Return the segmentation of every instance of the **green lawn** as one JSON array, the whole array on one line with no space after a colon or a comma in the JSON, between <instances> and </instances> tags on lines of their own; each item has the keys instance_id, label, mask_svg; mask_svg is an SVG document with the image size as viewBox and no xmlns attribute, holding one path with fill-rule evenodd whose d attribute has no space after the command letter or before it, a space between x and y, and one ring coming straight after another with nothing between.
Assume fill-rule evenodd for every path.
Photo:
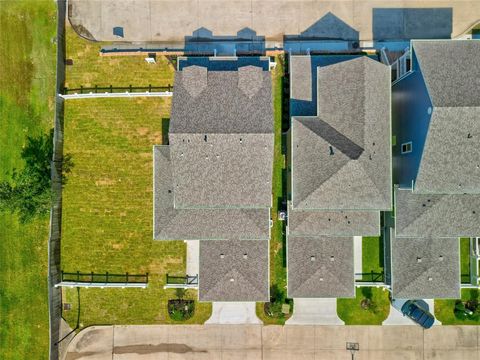
<instances>
[{"instance_id":1,"label":"green lawn","mask_svg":"<svg viewBox=\"0 0 480 360\"><path fill-rule=\"evenodd\" d=\"M461 271L461 275L462 283L470 283L470 238L460 238L460 255Z\"/></svg>"},{"instance_id":2,"label":"green lawn","mask_svg":"<svg viewBox=\"0 0 480 360\"><path fill-rule=\"evenodd\" d=\"M56 47L53 41L56 29L56 9L54 1L4 1L0 4L0 50L2 54L0 58L0 157L0 180L9 180L14 168L20 169L23 165L20 155L28 135L37 135L47 131L53 123L53 117ZM47 258L48 218L37 219L27 224L20 224L17 216L0 212L0 359L48 359L48 321Z\"/></svg>"},{"instance_id":3,"label":"green lawn","mask_svg":"<svg viewBox=\"0 0 480 360\"><path fill-rule=\"evenodd\" d=\"M148 86L149 84L159 86L173 85L173 67L165 56L157 56L157 64L148 64L145 60L145 56L138 55L120 56L100 56L99 53L102 45L107 44L100 42L91 42L78 36L71 26L67 26L66 30L67 52L67 58L73 60L73 65L66 66L66 79L65 86L69 88L92 87L96 85L101 86L127 86L131 85L136 86Z\"/></svg>"},{"instance_id":4,"label":"green lawn","mask_svg":"<svg viewBox=\"0 0 480 360\"><path fill-rule=\"evenodd\" d=\"M356 297L353 299L337 299L337 315L344 321L346 325L381 325L384 320L388 317L390 309L389 292L381 288L364 287L360 288L356 288ZM361 306L361 302L366 297L370 297L373 305L368 309L363 309Z\"/></svg>"},{"instance_id":5,"label":"green lawn","mask_svg":"<svg viewBox=\"0 0 480 360\"><path fill-rule=\"evenodd\" d=\"M274 154L274 163L272 184L273 186L273 205L271 215L273 222L273 226L271 230L270 251L270 286L276 286L286 294L286 278L285 223L278 220L278 211L281 205L282 198L285 198L286 194L285 156L282 149L282 144L285 140L282 136L282 110L283 92L284 70L283 57L276 57L277 66L272 72L272 81L274 101L274 129L275 133ZM263 303L257 303L257 315L263 320L265 324L284 324L286 317L274 318L266 316L263 309Z\"/></svg>"},{"instance_id":6,"label":"green lawn","mask_svg":"<svg viewBox=\"0 0 480 360\"><path fill-rule=\"evenodd\" d=\"M172 100L157 98L133 98L128 99L101 99L73 100L66 103L65 112L65 139L64 152L72 155L74 166L63 192L62 268L66 271L124 273L149 273L150 283L148 289L81 289L81 323L83 327L94 324L149 324L170 322L167 311L167 300L174 297L174 291L163 290L166 274L185 275L186 246L182 241L162 242L153 240L152 215L153 197L153 168L152 145L162 143ZM211 307L209 303L197 304L195 315L188 323L203 323L210 315ZM65 290L66 301L76 305L76 289ZM76 323L76 308L63 314L73 327ZM189 290L189 296L196 299L196 290Z\"/></svg>"},{"instance_id":7,"label":"green lawn","mask_svg":"<svg viewBox=\"0 0 480 360\"><path fill-rule=\"evenodd\" d=\"M448 299L450 300L442 300L436 299L434 308L436 318L444 325L480 325L480 320L476 321L468 319L462 320L456 318L454 312L455 304L456 300ZM479 291L475 289L461 289L461 300L465 301L479 298Z\"/></svg>"},{"instance_id":8,"label":"green lawn","mask_svg":"<svg viewBox=\"0 0 480 360\"><path fill-rule=\"evenodd\" d=\"M371 280L371 275L366 275L366 273L382 273L384 269L383 264L384 258L384 254L383 239L380 237L362 237L362 271L365 275L363 276L364 280Z\"/></svg>"}]
</instances>

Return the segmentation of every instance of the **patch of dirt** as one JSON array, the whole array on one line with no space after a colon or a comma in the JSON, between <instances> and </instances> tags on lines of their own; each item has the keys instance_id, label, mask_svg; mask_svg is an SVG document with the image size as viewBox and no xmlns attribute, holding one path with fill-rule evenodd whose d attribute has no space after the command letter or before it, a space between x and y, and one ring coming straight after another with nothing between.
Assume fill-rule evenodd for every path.
<instances>
[{"instance_id":1,"label":"patch of dirt","mask_svg":"<svg viewBox=\"0 0 480 360\"><path fill-rule=\"evenodd\" d=\"M73 28L78 35L84 38L92 41L96 41L96 40L92 34L81 24L76 24L72 22L71 23L71 24Z\"/></svg>"},{"instance_id":2,"label":"patch of dirt","mask_svg":"<svg viewBox=\"0 0 480 360\"><path fill-rule=\"evenodd\" d=\"M115 249L121 249L125 246L122 244L112 244L112 248Z\"/></svg>"},{"instance_id":3,"label":"patch of dirt","mask_svg":"<svg viewBox=\"0 0 480 360\"><path fill-rule=\"evenodd\" d=\"M198 352L205 353L208 351L207 350L199 349L195 349L185 344L169 343L163 343L155 345L153 344L138 345L116 346L115 345L113 353L116 354L134 354L143 355L159 353L175 353L179 354L192 353Z\"/></svg>"},{"instance_id":4,"label":"patch of dirt","mask_svg":"<svg viewBox=\"0 0 480 360\"><path fill-rule=\"evenodd\" d=\"M98 186L111 186L116 184L116 181L112 179L104 178L105 179L100 179L96 181L95 180L95 185Z\"/></svg>"},{"instance_id":5,"label":"patch of dirt","mask_svg":"<svg viewBox=\"0 0 480 360\"><path fill-rule=\"evenodd\" d=\"M140 127L142 128L137 128L136 130L139 135L144 136L148 134L149 133L149 129L145 127Z\"/></svg>"}]
</instances>

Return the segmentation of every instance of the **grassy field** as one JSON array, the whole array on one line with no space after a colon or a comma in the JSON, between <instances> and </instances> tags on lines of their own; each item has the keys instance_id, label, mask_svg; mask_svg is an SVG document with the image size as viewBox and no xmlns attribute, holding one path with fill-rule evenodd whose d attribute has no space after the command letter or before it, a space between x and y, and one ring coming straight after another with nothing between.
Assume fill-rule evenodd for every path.
<instances>
[{"instance_id":1,"label":"grassy field","mask_svg":"<svg viewBox=\"0 0 480 360\"><path fill-rule=\"evenodd\" d=\"M480 320L476 321L468 319L462 320L456 318L454 313L455 305L456 300L452 299L446 300L435 300L434 305L435 313L435 317L444 325L480 325ZM478 290L474 289L462 289L461 294L462 300L465 301L472 299L478 299Z\"/></svg>"},{"instance_id":2,"label":"grassy field","mask_svg":"<svg viewBox=\"0 0 480 360\"><path fill-rule=\"evenodd\" d=\"M384 320L388 317L390 308L390 302L388 297L389 291L384 291L380 288L369 288L363 287L361 288L356 288L356 297L353 299L337 299L337 314L345 323L345 325L381 325ZM371 296L371 300L373 304L369 309L362 309L361 304L362 300L367 296ZM367 291L371 291L371 293L367 295Z\"/></svg>"},{"instance_id":3,"label":"grassy field","mask_svg":"<svg viewBox=\"0 0 480 360\"><path fill-rule=\"evenodd\" d=\"M461 276L462 282L470 283L470 238L460 238L460 256L461 272Z\"/></svg>"},{"instance_id":4,"label":"grassy field","mask_svg":"<svg viewBox=\"0 0 480 360\"><path fill-rule=\"evenodd\" d=\"M63 203L62 268L66 271L125 273L149 273L150 283L147 289L81 289L81 312L80 321L83 327L93 324L145 324L170 322L167 311L167 300L174 297L174 291L164 291L165 274L184 275L186 250L185 244L181 241L169 242L154 241L152 228L153 180L152 145L162 143L170 109L170 99L150 98L126 99L95 99L70 101L66 104L65 119L65 152L72 155L74 166L64 190ZM211 304L196 304L195 316L187 322L202 323L210 316ZM75 305L77 292L73 289L65 291L66 301ZM76 322L76 308L63 314L73 327ZM189 290L190 297L196 298L196 291Z\"/></svg>"},{"instance_id":5,"label":"grassy field","mask_svg":"<svg viewBox=\"0 0 480 360\"><path fill-rule=\"evenodd\" d=\"M381 237L362 237L362 272L365 273L382 273L384 269L383 264L384 259L383 256L383 241ZM371 275L364 275L364 279L371 279Z\"/></svg>"},{"instance_id":6,"label":"grassy field","mask_svg":"<svg viewBox=\"0 0 480 360\"><path fill-rule=\"evenodd\" d=\"M4 1L0 4L0 21L2 30L0 34L0 105L0 180L9 180L14 168L22 168L23 164L20 155L27 135L37 135L47 131L53 122L53 107L55 76L55 57L56 47L54 41L56 26L56 9L54 1ZM0 359L48 359L47 249L48 218L37 219L27 224L20 224L16 215L0 212Z\"/></svg>"},{"instance_id":7,"label":"grassy field","mask_svg":"<svg viewBox=\"0 0 480 360\"><path fill-rule=\"evenodd\" d=\"M149 84L159 86L173 85L173 67L165 56L157 56L157 64L148 64L145 60L145 56L133 55L135 56L99 56L100 47L106 43L88 41L78 36L71 26L67 26L66 30L67 48L67 58L73 60L73 65L66 66L66 79L65 86L69 88L92 87L96 85L101 86L148 86Z\"/></svg>"},{"instance_id":8,"label":"grassy field","mask_svg":"<svg viewBox=\"0 0 480 360\"><path fill-rule=\"evenodd\" d=\"M276 286L286 293L286 276L285 227L285 223L278 220L278 212L280 208L282 199L285 197L286 188L285 165L285 156L282 149L282 144L285 140L282 136L282 112L283 90L283 81L284 69L283 58L277 57L276 60L277 64L276 68L272 72L272 81L274 101L274 130L275 134L274 153L274 163L272 184L273 186L273 204L271 216L273 220L273 226L271 231L270 252L270 286ZM263 303L257 303L257 315L263 320L265 324L284 324L286 318L272 318L265 315L263 307Z\"/></svg>"}]
</instances>

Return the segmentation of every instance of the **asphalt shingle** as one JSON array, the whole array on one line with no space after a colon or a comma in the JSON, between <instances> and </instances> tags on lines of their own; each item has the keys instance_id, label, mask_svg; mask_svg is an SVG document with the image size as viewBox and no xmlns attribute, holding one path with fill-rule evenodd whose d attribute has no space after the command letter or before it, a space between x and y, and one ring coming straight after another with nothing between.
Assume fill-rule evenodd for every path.
<instances>
[{"instance_id":1,"label":"asphalt shingle","mask_svg":"<svg viewBox=\"0 0 480 360\"><path fill-rule=\"evenodd\" d=\"M288 236L287 262L288 280L288 296L296 298L334 298L338 297L347 298L355 297L354 274L353 241L353 237L327 237L305 238Z\"/></svg>"},{"instance_id":2,"label":"asphalt shingle","mask_svg":"<svg viewBox=\"0 0 480 360\"><path fill-rule=\"evenodd\" d=\"M269 301L269 275L268 271L269 251L268 241L258 241L225 240L221 241L200 241L199 288L199 301Z\"/></svg>"}]
</instances>

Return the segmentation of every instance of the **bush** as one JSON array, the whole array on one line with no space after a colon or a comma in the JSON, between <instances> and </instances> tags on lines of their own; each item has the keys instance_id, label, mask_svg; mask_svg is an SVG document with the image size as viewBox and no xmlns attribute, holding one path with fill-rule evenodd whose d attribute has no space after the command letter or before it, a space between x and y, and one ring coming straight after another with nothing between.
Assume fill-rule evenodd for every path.
<instances>
[{"instance_id":1,"label":"bush","mask_svg":"<svg viewBox=\"0 0 480 360\"><path fill-rule=\"evenodd\" d=\"M194 312L194 300L175 299L168 301L168 311L170 318L176 321L184 321L189 319L193 316Z\"/></svg>"},{"instance_id":2,"label":"bush","mask_svg":"<svg viewBox=\"0 0 480 360\"><path fill-rule=\"evenodd\" d=\"M270 317L281 318L287 317L282 312L282 307L285 303L290 305L290 315L293 309L293 299L287 299L285 292L280 289L277 285L273 285L270 289L270 302L264 303L264 311L266 315Z\"/></svg>"}]
</instances>

